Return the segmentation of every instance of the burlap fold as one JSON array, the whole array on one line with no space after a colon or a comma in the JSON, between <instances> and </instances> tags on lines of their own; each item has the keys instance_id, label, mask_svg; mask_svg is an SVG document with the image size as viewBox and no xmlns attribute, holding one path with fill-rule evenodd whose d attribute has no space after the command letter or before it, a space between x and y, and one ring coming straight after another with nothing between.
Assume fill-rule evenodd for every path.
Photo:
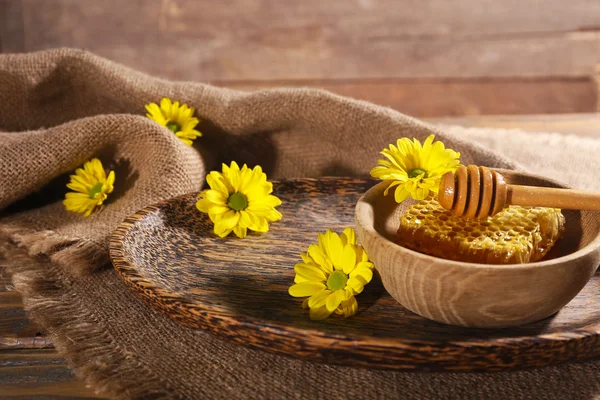
<instances>
[{"instance_id":1,"label":"burlap fold","mask_svg":"<svg viewBox=\"0 0 600 400\"><path fill-rule=\"evenodd\" d=\"M245 93L198 84L169 82L147 76L85 52L65 49L30 54L0 56L0 198L3 261L13 273L14 286L23 293L25 304L32 317L47 329L58 351L65 356L75 371L100 393L123 398L307 398L553 398L593 398L600 391L598 362L571 364L532 371L488 374L430 374L387 372L312 364L233 346L203 332L184 329L147 306L126 289L107 263L107 236L125 216L155 201L200 190L206 172L229 160L262 165L271 179L328 175L366 175L377 159L380 150L401 136L415 137L421 140L433 132L450 147L462 152L462 162L507 168L525 168L579 187L600 189L594 177L598 170L594 157L600 149L600 141L557 135L447 127L443 131L389 109L311 89L284 89ZM61 204L66 174L94 155L117 170L117 188L102 212L87 218L65 211ZM188 148L169 131L144 118L144 104L157 101L164 96L195 106L204 136Z\"/></svg>"}]
</instances>

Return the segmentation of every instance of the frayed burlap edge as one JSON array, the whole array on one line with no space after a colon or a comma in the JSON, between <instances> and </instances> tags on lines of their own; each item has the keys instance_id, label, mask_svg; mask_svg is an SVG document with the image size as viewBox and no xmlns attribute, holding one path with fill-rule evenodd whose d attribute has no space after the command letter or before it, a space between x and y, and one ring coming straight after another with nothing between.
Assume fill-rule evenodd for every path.
<instances>
[{"instance_id":1,"label":"frayed burlap edge","mask_svg":"<svg viewBox=\"0 0 600 400\"><path fill-rule=\"evenodd\" d=\"M86 385L94 389L97 394L120 399L148 398L148 394L152 393L154 398L173 398L173 391L170 385L142 364L135 361L135 357L116 342L102 323L85 310L85 306L75 297L67 304L61 299L71 293L67 286L70 278L63 273L60 267L55 265L46 257L31 259L26 250L8 236L0 237L0 252L6 260L6 267L12 278L14 288L23 295L25 308L30 318L40 325L48 328L48 335L59 354L68 355L67 360L77 377L85 381ZM130 379L135 376L139 377L140 373L144 373L148 379ZM78 321L95 321L95 324L76 322ZM48 246L53 240L49 240L44 242ZM58 325L62 329L52 329ZM63 332L69 332L67 337Z\"/></svg>"},{"instance_id":2,"label":"frayed burlap edge","mask_svg":"<svg viewBox=\"0 0 600 400\"><path fill-rule=\"evenodd\" d=\"M105 266L109 263L109 258L106 250L100 246L90 241L79 238L72 238L60 235L52 231L38 231L8 226L0 226L0 234L4 235L25 252L35 259L45 257L52 262L70 272L75 276L80 276L88 274L92 271L97 270Z\"/></svg>"}]
</instances>

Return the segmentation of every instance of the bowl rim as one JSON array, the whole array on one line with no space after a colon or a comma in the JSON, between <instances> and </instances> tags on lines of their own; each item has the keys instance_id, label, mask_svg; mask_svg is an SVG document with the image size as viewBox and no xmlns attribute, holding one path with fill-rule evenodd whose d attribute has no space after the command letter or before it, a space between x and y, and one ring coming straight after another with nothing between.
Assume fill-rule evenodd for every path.
<instances>
[{"instance_id":1,"label":"bowl rim","mask_svg":"<svg viewBox=\"0 0 600 400\"><path fill-rule=\"evenodd\" d=\"M379 191L383 194L384 188L391 184L391 181L383 181L378 183L366 191L358 200L355 207L355 224L362 229L368 234L384 242L389 246L397 251L402 251L425 262L443 262L450 266L477 269L502 270L527 269L534 269L560 265L564 265L566 261L573 261L584 257L600 248L600 230L593 240L584 247L574 252L553 259L524 263L500 264L489 264L450 260L421 253L398 244L390 240L377 231L371 224L366 224L366 217L368 208L372 204L364 200L368 197L373 196L374 192ZM489 168L501 173L506 172L513 174L519 174L539 179L551 184L555 185L560 188L569 188L564 184L543 176L530 173L524 171L495 168ZM370 254L371 259L375 258Z\"/></svg>"}]
</instances>

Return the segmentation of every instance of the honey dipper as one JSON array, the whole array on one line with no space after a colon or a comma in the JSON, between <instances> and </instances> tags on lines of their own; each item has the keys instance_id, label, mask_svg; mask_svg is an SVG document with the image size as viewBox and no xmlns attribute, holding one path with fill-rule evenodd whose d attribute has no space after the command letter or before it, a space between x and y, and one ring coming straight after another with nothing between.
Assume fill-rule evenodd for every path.
<instances>
[{"instance_id":1,"label":"honey dipper","mask_svg":"<svg viewBox=\"0 0 600 400\"><path fill-rule=\"evenodd\" d=\"M438 200L441 206L448 210L452 211L454 215L470 218L484 219L497 213L509 205L533 206L585 210L600 210L600 193L587 192L577 190L515 185L507 184L501 174L484 167L470 165L466 167L462 166L454 172L448 172L441 178L438 195Z\"/></svg>"}]
</instances>

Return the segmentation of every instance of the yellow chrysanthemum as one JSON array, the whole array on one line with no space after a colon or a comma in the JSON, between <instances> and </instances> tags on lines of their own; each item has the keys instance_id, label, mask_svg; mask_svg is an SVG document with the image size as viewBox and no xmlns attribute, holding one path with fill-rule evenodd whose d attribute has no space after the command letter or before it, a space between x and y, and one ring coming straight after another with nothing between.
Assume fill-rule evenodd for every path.
<instances>
[{"instance_id":1,"label":"yellow chrysanthemum","mask_svg":"<svg viewBox=\"0 0 600 400\"><path fill-rule=\"evenodd\" d=\"M296 297L309 297L303 301L303 308L310 308L309 315L312 320L322 320L334 313L341 315L345 318L357 314L358 304L354 296L362 292L365 285L370 282L373 276L373 266L363 248L357 244L356 234L352 228L346 228L341 235L328 229L325 233L318 235L318 244L310 244L307 252L301 254L303 262L295 265L295 284L289 288L289 295Z\"/></svg>"},{"instance_id":2,"label":"yellow chrysanthemum","mask_svg":"<svg viewBox=\"0 0 600 400\"><path fill-rule=\"evenodd\" d=\"M273 189L272 183L267 181L266 175L259 165L251 169L245 165L240 169L236 162L232 162L230 167L224 164L222 166L222 173L215 171L210 172L205 178L211 189L200 192L201 199L197 201L196 206L200 212L208 213L209 217L214 224L214 232L220 237L225 237L233 231L239 238L245 238L248 229L263 233L268 231L269 227L268 223L280 220L283 215L274 208L282 204L280 199L271 194Z\"/></svg>"},{"instance_id":3,"label":"yellow chrysanthemum","mask_svg":"<svg viewBox=\"0 0 600 400\"><path fill-rule=\"evenodd\" d=\"M203 135L200 132L194 129L200 120L192 116L194 113L194 109L189 107L185 104L180 105L178 101L174 102L167 98L163 98L160 102L160 107L155 102L144 106L148 112L147 117L161 125L166 127L170 130L186 144L191 146L193 140Z\"/></svg>"},{"instance_id":4,"label":"yellow chrysanthemum","mask_svg":"<svg viewBox=\"0 0 600 400\"><path fill-rule=\"evenodd\" d=\"M95 158L84 163L83 168L79 168L75 171L75 175L70 175L70 183L66 186L74 191L66 193L63 204L68 211L80 213L87 217L98 207L100 207L107 198L108 194L112 193L114 187L115 175L114 171L110 171L107 176L100 160Z\"/></svg>"},{"instance_id":5,"label":"yellow chrysanthemum","mask_svg":"<svg viewBox=\"0 0 600 400\"><path fill-rule=\"evenodd\" d=\"M399 204L410 196L416 200L423 200L432 192L437 194L441 177L448 171L454 171L460 166L459 153L445 147L441 141L433 142L435 135L430 135L422 145L417 139L411 140L407 138L398 139L396 145L390 144L389 149L385 149L380 153L387 159L380 159L377 166L370 171L371 177L393 181L384 192L385 196L390 189L396 186L395 193L395 199Z\"/></svg>"}]
</instances>

